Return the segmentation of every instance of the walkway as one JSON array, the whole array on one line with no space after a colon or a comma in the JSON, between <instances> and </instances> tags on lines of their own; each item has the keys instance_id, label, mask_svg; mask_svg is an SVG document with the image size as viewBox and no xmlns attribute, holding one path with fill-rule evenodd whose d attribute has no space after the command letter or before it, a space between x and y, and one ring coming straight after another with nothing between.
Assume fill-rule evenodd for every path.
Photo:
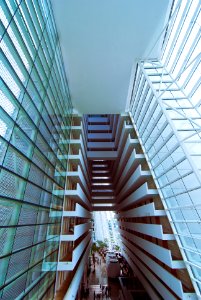
<instances>
[{"instance_id":1,"label":"walkway","mask_svg":"<svg viewBox=\"0 0 201 300\"><path fill-rule=\"evenodd\" d=\"M92 264L91 268L91 272L90 272L88 284L89 288L89 293L88 297L83 298L85 299L90 300L100 299L103 300L119 300L119 290L121 290L121 288L118 279L112 279L108 280L105 262L104 262L102 257L96 253L96 257L95 270ZM95 296L94 294L95 291ZM96 294L96 299L95 297Z\"/></svg>"}]
</instances>

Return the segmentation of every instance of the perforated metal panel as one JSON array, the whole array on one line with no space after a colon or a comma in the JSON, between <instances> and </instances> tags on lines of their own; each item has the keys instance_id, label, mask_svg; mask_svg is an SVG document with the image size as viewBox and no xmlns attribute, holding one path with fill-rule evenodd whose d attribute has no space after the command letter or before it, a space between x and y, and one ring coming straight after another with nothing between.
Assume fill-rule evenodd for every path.
<instances>
[{"instance_id":1,"label":"perforated metal panel","mask_svg":"<svg viewBox=\"0 0 201 300\"><path fill-rule=\"evenodd\" d=\"M20 274L21 274L22 271L28 269L30 257L31 251L31 247L30 249L26 249L16 253L12 254L9 261L9 264L7 272L6 281L7 281L16 276Z\"/></svg>"},{"instance_id":2,"label":"perforated metal panel","mask_svg":"<svg viewBox=\"0 0 201 300\"><path fill-rule=\"evenodd\" d=\"M3 165L10 170L20 175L21 176L26 177L29 166L29 162L28 161L25 157L15 150L10 146L7 151L4 161Z\"/></svg>"},{"instance_id":3,"label":"perforated metal panel","mask_svg":"<svg viewBox=\"0 0 201 300\"><path fill-rule=\"evenodd\" d=\"M15 126L11 139L11 143L21 152L26 156L29 157L31 156L32 145L29 140L28 137L24 136L26 135L16 127Z\"/></svg>"},{"instance_id":4,"label":"perforated metal panel","mask_svg":"<svg viewBox=\"0 0 201 300\"><path fill-rule=\"evenodd\" d=\"M18 298L31 299L39 299L43 297L47 299L52 299L56 272L42 272L43 261L50 257L57 262L59 242L47 242L49 223L55 221L54 217L50 218L50 208L55 207L62 209L63 197L54 197L52 193L57 181L62 189L65 184L65 179L55 178L55 167L60 164L60 169L65 171L65 167L60 163L57 157L57 152L59 148L59 133L63 130L61 126L69 124L72 108L66 80L62 62L60 48L51 9L51 2L46 0L28 1L5 0L0 2L1 34L2 38L0 42L1 52L1 66L0 73L2 79L0 95L0 195L0 235L1 239L0 248L0 299L11 300ZM59 223L52 232L57 233L60 227ZM24 292L31 286L33 286L29 293ZM57 222L61 222L61 218L57 218ZM60 91L60 85L65 88Z\"/></svg>"},{"instance_id":5,"label":"perforated metal panel","mask_svg":"<svg viewBox=\"0 0 201 300\"><path fill-rule=\"evenodd\" d=\"M34 237L35 227L34 225L30 226L27 226L19 227L16 229L14 241L13 247L13 251L18 250L22 248L28 247L32 245Z\"/></svg>"},{"instance_id":6,"label":"perforated metal panel","mask_svg":"<svg viewBox=\"0 0 201 300\"><path fill-rule=\"evenodd\" d=\"M26 186L26 188L24 196L24 200L31 203L39 204L40 200L41 190L40 188L30 183L27 183Z\"/></svg>"},{"instance_id":7,"label":"perforated metal panel","mask_svg":"<svg viewBox=\"0 0 201 300\"><path fill-rule=\"evenodd\" d=\"M29 172L29 176L28 179L36 184L40 186L43 186L44 173L38 168L34 165L32 164Z\"/></svg>"},{"instance_id":8,"label":"perforated metal panel","mask_svg":"<svg viewBox=\"0 0 201 300\"><path fill-rule=\"evenodd\" d=\"M0 175L0 187L1 195L4 196L13 198L17 199L21 199L23 198L23 194L25 182L21 179L15 175L5 170L1 170Z\"/></svg>"},{"instance_id":9,"label":"perforated metal panel","mask_svg":"<svg viewBox=\"0 0 201 300\"><path fill-rule=\"evenodd\" d=\"M39 208L35 207L37 208L31 207L28 205L23 204L21 208L18 222L19 225L30 224L35 224L37 220L37 216Z\"/></svg>"},{"instance_id":10,"label":"perforated metal panel","mask_svg":"<svg viewBox=\"0 0 201 300\"><path fill-rule=\"evenodd\" d=\"M3 290L1 299L3 300L7 300L16 299L18 295L20 295L23 291L25 289L26 283L26 274L25 274L18 278L6 287Z\"/></svg>"}]
</instances>

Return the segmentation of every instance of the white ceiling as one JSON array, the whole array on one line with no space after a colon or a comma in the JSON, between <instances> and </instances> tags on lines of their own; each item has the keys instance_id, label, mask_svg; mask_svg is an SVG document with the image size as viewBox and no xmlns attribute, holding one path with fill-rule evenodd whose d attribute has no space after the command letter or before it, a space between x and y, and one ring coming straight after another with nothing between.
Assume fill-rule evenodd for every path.
<instances>
[{"instance_id":1,"label":"white ceiling","mask_svg":"<svg viewBox=\"0 0 201 300\"><path fill-rule=\"evenodd\" d=\"M76 109L81 113L119 113L125 111L127 97L132 66L140 58L146 57L162 30L169 10L169 2L172 0L52 0L52 4L57 26L70 90L73 104ZM155 48L151 55L153 57L158 55L158 48Z\"/></svg>"}]
</instances>

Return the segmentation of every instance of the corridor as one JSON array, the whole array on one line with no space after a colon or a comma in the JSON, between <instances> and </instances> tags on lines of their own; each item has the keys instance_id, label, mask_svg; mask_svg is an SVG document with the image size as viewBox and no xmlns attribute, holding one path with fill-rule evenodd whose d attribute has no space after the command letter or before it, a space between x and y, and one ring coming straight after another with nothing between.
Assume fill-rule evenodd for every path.
<instances>
[{"instance_id":1,"label":"corridor","mask_svg":"<svg viewBox=\"0 0 201 300\"><path fill-rule=\"evenodd\" d=\"M91 266L91 270L89 276L88 283L89 293L82 299L92 300L96 299L113 300L119 300L119 293L121 289L120 283L119 283L118 279L108 279L107 275L106 266L104 259L98 254L96 252L96 256L95 269L93 265Z\"/></svg>"}]
</instances>

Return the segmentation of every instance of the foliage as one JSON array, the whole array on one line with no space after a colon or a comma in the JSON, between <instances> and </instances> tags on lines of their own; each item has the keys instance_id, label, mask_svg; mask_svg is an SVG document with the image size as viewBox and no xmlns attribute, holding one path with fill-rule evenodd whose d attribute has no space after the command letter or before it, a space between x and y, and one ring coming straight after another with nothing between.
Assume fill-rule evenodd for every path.
<instances>
[{"instance_id":1,"label":"foliage","mask_svg":"<svg viewBox=\"0 0 201 300\"><path fill-rule=\"evenodd\" d=\"M121 248L117 245L114 245L113 247L115 251L119 251L120 249Z\"/></svg>"},{"instance_id":2,"label":"foliage","mask_svg":"<svg viewBox=\"0 0 201 300\"><path fill-rule=\"evenodd\" d=\"M97 242L99 249L103 249L108 247L107 243L100 240L97 240Z\"/></svg>"}]
</instances>

